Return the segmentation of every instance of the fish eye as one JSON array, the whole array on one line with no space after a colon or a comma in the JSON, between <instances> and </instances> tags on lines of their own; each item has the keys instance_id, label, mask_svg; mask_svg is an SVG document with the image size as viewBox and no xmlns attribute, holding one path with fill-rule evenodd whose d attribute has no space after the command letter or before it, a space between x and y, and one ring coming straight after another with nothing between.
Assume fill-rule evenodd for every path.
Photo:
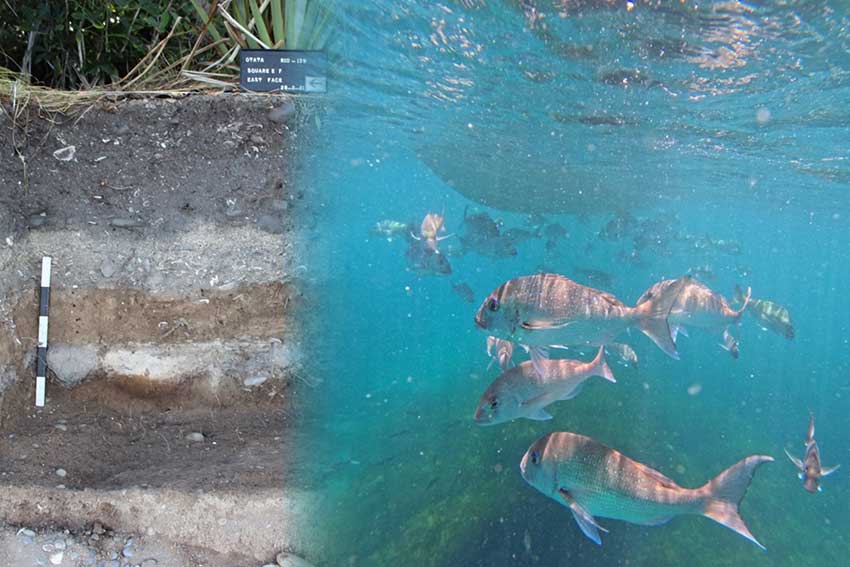
<instances>
[{"instance_id":1,"label":"fish eye","mask_svg":"<svg viewBox=\"0 0 850 567\"><path fill-rule=\"evenodd\" d=\"M495 409L498 407L499 403L498 399L497 398L493 398L490 403L490 407L491 409Z\"/></svg>"},{"instance_id":2,"label":"fish eye","mask_svg":"<svg viewBox=\"0 0 850 567\"><path fill-rule=\"evenodd\" d=\"M499 307L499 303L497 299L495 297L491 297L488 302L488 309L493 312L494 312L498 311Z\"/></svg>"},{"instance_id":3,"label":"fish eye","mask_svg":"<svg viewBox=\"0 0 850 567\"><path fill-rule=\"evenodd\" d=\"M535 450L535 451L532 452L531 457L532 463L536 465L539 464L540 457L539 452Z\"/></svg>"}]
</instances>

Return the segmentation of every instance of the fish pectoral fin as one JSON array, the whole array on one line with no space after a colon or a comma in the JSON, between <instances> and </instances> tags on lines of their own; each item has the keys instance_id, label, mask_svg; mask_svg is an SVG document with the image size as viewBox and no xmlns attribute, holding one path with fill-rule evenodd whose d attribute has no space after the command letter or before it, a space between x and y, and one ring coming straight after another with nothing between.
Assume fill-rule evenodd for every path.
<instances>
[{"instance_id":1,"label":"fish pectoral fin","mask_svg":"<svg viewBox=\"0 0 850 567\"><path fill-rule=\"evenodd\" d=\"M537 406L544 407L550 403L556 401L551 395L551 394L547 392L531 398L522 402L521 401L521 406L527 407L530 406Z\"/></svg>"},{"instance_id":2,"label":"fish pectoral fin","mask_svg":"<svg viewBox=\"0 0 850 567\"><path fill-rule=\"evenodd\" d=\"M577 523L584 534L598 545L601 545L601 538L599 534L599 530L608 533L608 530L599 525L593 516L579 504L575 500L566 489L561 488L558 493L570 509Z\"/></svg>"},{"instance_id":3,"label":"fish pectoral fin","mask_svg":"<svg viewBox=\"0 0 850 567\"><path fill-rule=\"evenodd\" d=\"M545 330L562 329L569 325L571 321L564 319L547 320L537 319L523 321L520 326L526 330Z\"/></svg>"},{"instance_id":4,"label":"fish pectoral fin","mask_svg":"<svg viewBox=\"0 0 850 567\"><path fill-rule=\"evenodd\" d=\"M551 420L552 416L542 408L539 408L525 416L529 419L539 421L544 421Z\"/></svg>"},{"instance_id":5,"label":"fish pectoral fin","mask_svg":"<svg viewBox=\"0 0 850 567\"><path fill-rule=\"evenodd\" d=\"M784 449L786 454L788 457L794 464L797 468L801 470L801 471L805 469L803 462L799 459L793 456L789 453L787 449Z\"/></svg>"},{"instance_id":6,"label":"fish pectoral fin","mask_svg":"<svg viewBox=\"0 0 850 567\"><path fill-rule=\"evenodd\" d=\"M821 476L823 477L828 476L835 472L842 465L836 465L836 466L824 468L821 469Z\"/></svg>"}]
</instances>

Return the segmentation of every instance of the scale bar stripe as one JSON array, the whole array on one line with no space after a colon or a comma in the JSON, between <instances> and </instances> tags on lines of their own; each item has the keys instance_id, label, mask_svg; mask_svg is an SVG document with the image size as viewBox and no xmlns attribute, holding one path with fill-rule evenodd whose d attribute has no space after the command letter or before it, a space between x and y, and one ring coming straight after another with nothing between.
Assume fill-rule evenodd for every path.
<instances>
[{"instance_id":1,"label":"scale bar stripe","mask_svg":"<svg viewBox=\"0 0 850 567\"><path fill-rule=\"evenodd\" d=\"M50 293L51 265L51 257L43 257L42 263L41 284L39 299L38 343L37 352L36 377L36 406L41 407L45 405L47 358L48 336L48 316Z\"/></svg>"}]
</instances>

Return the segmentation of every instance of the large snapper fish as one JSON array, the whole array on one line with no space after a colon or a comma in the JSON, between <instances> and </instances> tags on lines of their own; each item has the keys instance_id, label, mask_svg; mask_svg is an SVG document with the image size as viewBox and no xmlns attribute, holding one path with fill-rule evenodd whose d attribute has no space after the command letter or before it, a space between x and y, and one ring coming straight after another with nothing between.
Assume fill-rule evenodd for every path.
<instances>
[{"instance_id":1,"label":"large snapper fish","mask_svg":"<svg viewBox=\"0 0 850 567\"><path fill-rule=\"evenodd\" d=\"M538 349L538 359L546 354L539 354L539 349L551 346L602 346L612 343L617 336L630 327L636 326L673 359L678 356L667 318L681 291L688 283L688 277L666 287L663 292L635 307L629 307L612 294L579 284L561 275L544 273L516 278L499 285L484 301L475 317L475 324L493 336Z\"/></svg>"},{"instance_id":2,"label":"large snapper fish","mask_svg":"<svg viewBox=\"0 0 850 567\"><path fill-rule=\"evenodd\" d=\"M692 514L705 516L729 528L763 548L751 533L739 513L738 507L748 488L756 468L763 463L773 461L771 456L755 455L747 457L723 471L700 488L683 488L661 473L620 453L586 436L569 432L553 432L540 438L531 445L523 457L520 466L522 477L538 491L568 507L584 534L601 546L599 531L607 531L597 523L596 517L612 518L647 526L660 525L679 515Z\"/></svg>"}]
</instances>

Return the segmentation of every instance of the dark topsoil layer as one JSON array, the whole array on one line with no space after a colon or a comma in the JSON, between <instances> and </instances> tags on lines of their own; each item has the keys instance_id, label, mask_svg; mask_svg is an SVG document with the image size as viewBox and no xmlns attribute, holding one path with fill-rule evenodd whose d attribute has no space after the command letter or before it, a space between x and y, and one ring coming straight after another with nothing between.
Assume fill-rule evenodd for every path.
<instances>
[{"instance_id":1,"label":"dark topsoil layer","mask_svg":"<svg viewBox=\"0 0 850 567\"><path fill-rule=\"evenodd\" d=\"M289 218L283 213L303 196L288 183L290 163L285 151L294 145L296 136L285 121L272 121L268 113L285 102L281 98L226 95L220 96L194 96L181 99L152 99L98 104L81 115L30 119L36 110L26 113L13 125L8 113L0 113L0 231L9 234L47 226L73 226L85 229L92 219L119 219L113 230L144 231L153 224L158 232L177 231L197 217L220 223L241 222L246 218L258 219L264 214ZM61 161L53 155L56 150L73 145L75 149L73 160ZM291 223L281 223L280 231L292 229ZM238 203L238 210L226 202L230 198Z\"/></svg>"}]
</instances>

